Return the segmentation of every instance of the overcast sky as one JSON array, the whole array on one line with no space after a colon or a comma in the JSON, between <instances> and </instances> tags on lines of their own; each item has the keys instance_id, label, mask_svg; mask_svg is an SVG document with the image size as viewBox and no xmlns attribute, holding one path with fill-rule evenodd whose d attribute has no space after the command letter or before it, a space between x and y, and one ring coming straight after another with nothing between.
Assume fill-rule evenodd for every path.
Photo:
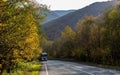
<instances>
[{"instance_id":1,"label":"overcast sky","mask_svg":"<svg viewBox=\"0 0 120 75\"><path fill-rule=\"evenodd\" d=\"M49 7L50 5L50 9L53 10L66 10L75 9L79 9L84 7L95 2L109 1L107 0L37 0L39 3L48 5Z\"/></svg>"}]
</instances>

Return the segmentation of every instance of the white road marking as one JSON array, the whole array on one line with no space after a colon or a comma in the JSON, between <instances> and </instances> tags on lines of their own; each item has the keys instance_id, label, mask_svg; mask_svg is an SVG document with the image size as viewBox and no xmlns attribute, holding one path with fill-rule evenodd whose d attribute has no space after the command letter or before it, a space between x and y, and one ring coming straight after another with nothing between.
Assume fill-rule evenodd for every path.
<instances>
[{"instance_id":1,"label":"white road marking","mask_svg":"<svg viewBox=\"0 0 120 75\"><path fill-rule=\"evenodd\" d=\"M95 75L92 73L90 73L86 71L81 70L81 69L74 66L72 66L72 68L80 70L80 71L91 75Z\"/></svg>"},{"instance_id":2,"label":"white road marking","mask_svg":"<svg viewBox=\"0 0 120 75\"><path fill-rule=\"evenodd\" d=\"M46 63L45 63L46 75L50 75L48 73L48 69Z\"/></svg>"}]
</instances>

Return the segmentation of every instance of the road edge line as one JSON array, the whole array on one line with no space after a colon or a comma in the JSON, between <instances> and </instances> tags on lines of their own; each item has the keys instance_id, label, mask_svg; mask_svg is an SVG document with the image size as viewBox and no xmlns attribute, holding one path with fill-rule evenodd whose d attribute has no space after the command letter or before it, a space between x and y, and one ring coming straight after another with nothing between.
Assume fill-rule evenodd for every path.
<instances>
[{"instance_id":1,"label":"road edge line","mask_svg":"<svg viewBox=\"0 0 120 75\"><path fill-rule=\"evenodd\" d=\"M50 75L48 73L48 69L46 63L45 63L46 75Z\"/></svg>"}]
</instances>

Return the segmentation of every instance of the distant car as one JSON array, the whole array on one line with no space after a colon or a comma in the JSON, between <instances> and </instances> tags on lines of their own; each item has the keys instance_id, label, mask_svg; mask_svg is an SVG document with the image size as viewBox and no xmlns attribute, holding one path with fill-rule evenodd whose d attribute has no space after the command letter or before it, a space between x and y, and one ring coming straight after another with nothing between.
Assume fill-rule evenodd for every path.
<instances>
[{"instance_id":1,"label":"distant car","mask_svg":"<svg viewBox=\"0 0 120 75\"><path fill-rule=\"evenodd\" d=\"M46 52L42 52L41 57L42 62L43 61L47 61L47 53Z\"/></svg>"}]
</instances>

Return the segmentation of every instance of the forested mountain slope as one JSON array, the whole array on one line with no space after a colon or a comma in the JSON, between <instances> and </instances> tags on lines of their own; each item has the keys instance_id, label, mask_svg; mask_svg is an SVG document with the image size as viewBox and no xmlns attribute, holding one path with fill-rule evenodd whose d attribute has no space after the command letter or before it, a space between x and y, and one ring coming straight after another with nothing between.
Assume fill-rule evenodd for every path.
<instances>
[{"instance_id":1,"label":"forested mountain slope","mask_svg":"<svg viewBox=\"0 0 120 75\"><path fill-rule=\"evenodd\" d=\"M115 4L114 1L109 1L105 2L97 2L90 5L86 7L75 11L68 14L57 19L56 19L44 24L43 26L47 35L50 40L56 39L55 38L60 36L61 30L62 32L64 28L68 25L70 25L70 27L74 28L76 23L86 15L90 15L95 16L95 17L99 15L103 12L104 12L104 10Z\"/></svg>"}]
</instances>

